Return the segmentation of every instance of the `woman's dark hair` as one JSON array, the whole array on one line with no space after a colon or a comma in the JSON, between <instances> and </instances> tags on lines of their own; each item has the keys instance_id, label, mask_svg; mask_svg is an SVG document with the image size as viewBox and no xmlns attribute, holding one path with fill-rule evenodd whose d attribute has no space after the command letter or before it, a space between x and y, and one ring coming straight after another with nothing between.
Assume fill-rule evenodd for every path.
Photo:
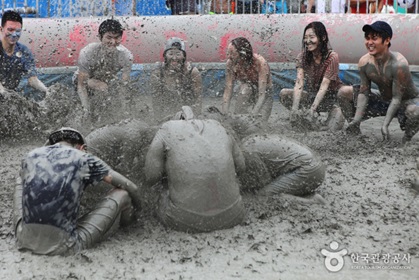
<instances>
[{"instance_id":1,"label":"woman's dark hair","mask_svg":"<svg viewBox=\"0 0 419 280\"><path fill-rule=\"evenodd\" d=\"M314 21L307 25L304 30L303 35L302 43L303 61L303 65L309 65L313 63L314 62L313 53L308 51L307 50L304 40L305 35L307 30L311 28L319 39L319 44L320 52L322 57L322 61L324 61L327 57L331 48L329 41L328 34L325 27L323 23L316 21Z\"/></svg>"},{"instance_id":2,"label":"woman's dark hair","mask_svg":"<svg viewBox=\"0 0 419 280\"><path fill-rule=\"evenodd\" d=\"M239 57L243 60L248 64L251 65L253 62L253 51L252 47L250 43L246 38L242 37L237 37L239 38L236 38L231 41L231 44L235 47L239 54Z\"/></svg>"},{"instance_id":3,"label":"woman's dark hair","mask_svg":"<svg viewBox=\"0 0 419 280\"><path fill-rule=\"evenodd\" d=\"M122 36L124 30L120 22L116 20L112 19L107 19L100 24L98 32L99 34L100 39L102 39L104 34L107 32L110 32L119 34L119 36Z\"/></svg>"}]
</instances>

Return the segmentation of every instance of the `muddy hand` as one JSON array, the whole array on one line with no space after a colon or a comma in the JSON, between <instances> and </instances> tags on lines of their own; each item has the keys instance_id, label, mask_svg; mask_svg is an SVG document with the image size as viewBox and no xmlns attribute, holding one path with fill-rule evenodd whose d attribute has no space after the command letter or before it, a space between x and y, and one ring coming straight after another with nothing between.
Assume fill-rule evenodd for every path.
<instances>
[{"instance_id":1,"label":"muddy hand","mask_svg":"<svg viewBox=\"0 0 419 280\"><path fill-rule=\"evenodd\" d=\"M381 128L381 132L383 137L383 141L388 141L390 137L389 136L389 132L388 127L384 126Z\"/></svg>"},{"instance_id":2,"label":"muddy hand","mask_svg":"<svg viewBox=\"0 0 419 280\"><path fill-rule=\"evenodd\" d=\"M353 135L357 135L361 133L360 128L360 124L358 123L351 122L346 129L346 132L349 134Z\"/></svg>"},{"instance_id":3,"label":"muddy hand","mask_svg":"<svg viewBox=\"0 0 419 280\"><path fill-rule=\"evenodd\" d=\"M302 112L299 110L292 110L290 113L290 122L293 123L299 122L301 118Z\"/></svg>"}]
</instances>

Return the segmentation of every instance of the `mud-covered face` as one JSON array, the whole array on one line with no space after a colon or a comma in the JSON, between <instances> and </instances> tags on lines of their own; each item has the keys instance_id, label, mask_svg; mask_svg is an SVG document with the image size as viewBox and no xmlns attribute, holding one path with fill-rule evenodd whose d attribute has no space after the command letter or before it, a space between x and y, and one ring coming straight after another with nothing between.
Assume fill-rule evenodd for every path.
<instances>
[{"instance_id":1,"label":"mud-covered face","mask_svg":"<svg viewBox=\"0 0 419 280\"><path fill-rule=\"evenodd\" d=\"M102 44L110 49L113 49L120 45L122 38L122 37L119 33L109 32L105 32L101 40Z\"/></svg>"},{"instance_id":2,"label":"mud-covered face","mask_svg":"<svg viewBox=\"0 0 419 280\"><path fill-rule=\"evenodd\" d=\"M312 52L318 49L319 47L319 41L320 43L318 36L317 36L312 28L308 28L305 33L304 36L304 43L307 50L308 51Z\"/></svg>"},{"instance_id":3,"label":"mud-covered face","mask_svg":"<svg viewBox=\"0 0 419 280\"><path fill-rule=\"evenodd\" d=\"M227 59L231 60L233 63L237 63L240 59L240 57L239 53L234 45L230 43L228 46L227 51Z\"/></svg>"},{"instance_id":4,"label":"mud-covered face","mask_svg":"<svg viewBox=\"0 0 419 280\"><path fill-rule=\"evenodd\" d=\"M169 49L165 54L165 59L167 63L167 66L171 69L176 70L181 68L184 62L185 58L184 52L176 48L171 48L173 49Z\"/></svg>"},{"instance_id":5,"label":"mud-covered face","mask_svg":"<svg viewBox=\"0 0 419 280\"><path fill-rule=\"evenodd\" d=\"M9 44L12 45L16 44L20 38L22 30L22 25L20 22L12 21L7 21L4 27L2 27L1 31L3 39L4 40Z\"/></svg>"},{"instance_id":6,"label":"mud-covered face","mask_svg":"<svg viewBox=\"0 0 419 280\"><path fill-rule=\"evenodd\" d=\"M390 41L390 37L384 40L378 33L370 32L369 33L365 33L365 45L367 49L369 54L374 56L378 54L382 54L388 47Z\"/></svg>"}]
</instances>

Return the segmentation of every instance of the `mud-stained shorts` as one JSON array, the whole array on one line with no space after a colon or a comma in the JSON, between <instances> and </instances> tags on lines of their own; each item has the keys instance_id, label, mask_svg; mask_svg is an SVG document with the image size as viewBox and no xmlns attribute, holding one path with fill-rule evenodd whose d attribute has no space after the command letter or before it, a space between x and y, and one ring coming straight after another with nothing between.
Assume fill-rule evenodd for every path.
<instances>
[{"instance_id":1,"label":"mud-stained shorts","mask_svg":"<svg viewBox=\"0 0 419 280\"><path fill-rule=\"evenodd\" d=\"M208 232L216 230L230 228L240 224L244 220L246 213L241 197L228 209L221 213L214 215L205 216L182 209L173 204L170 199L168 191L164 191L159 200L159 208L157 213L161 221L164 225L179 231L190 232Z\"/></svg>"},{"instance_id":2,"label":"mud-stained shorts","mask_svg":"<svg viewBox=\"0 0 419 280\"><path fill-rule=\"evenodd\" d=\"M382 100L381 93L377 90L371 90L371 94L369 95L367 108L363 119L365 120L371 118L381 116L385 116L391 101L386 101ZM396 116L399 122L401 130L405 131L407 118L405 114L406 108L409 105L414 105L419 106L419 97L403 101L401 105L396 113ZM354 93L353 98L354 110L356 109L359 92L360 85L354 85Z\"/></svg>"},{"instance_id":3,"label":"mud-stained shorts","mask_svg":"<svg viewBox=\"0 0 419 280\"><path fill-rule=\"evenodd\" d=\"M128 224L131 220L133 209L128 195L125 191L116 194L112 193L99 202L95 209L80 218L78 222L75 234L71 235L65 231L51 225L35 224L24 224L20 218L16 227L16 235L19 249L25 251L31 251L32 253L46 255L70 255L78 253L82 250L90 248L99 242L107 238L117 230L120 224ZM121 204L128 204L121 201L128 199L128 203L129 207L122 209Z\"/></svg>"}]
</instances>

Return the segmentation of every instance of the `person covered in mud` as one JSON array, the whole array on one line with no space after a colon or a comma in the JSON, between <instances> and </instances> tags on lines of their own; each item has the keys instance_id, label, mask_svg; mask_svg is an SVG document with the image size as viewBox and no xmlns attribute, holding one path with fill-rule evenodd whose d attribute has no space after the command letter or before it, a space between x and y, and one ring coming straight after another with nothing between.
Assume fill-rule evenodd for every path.
<instances>
[{"instance_id":1,"label":"person covered in mud","mask_svg":"<svg viewBox=\"0 0 419 280\"><path fill-rule=\"evenodd\" d=\"M393 118L397 116L401 129L406 132L403 137L403 142L410 141L419 129L419 92L414 83L410 72L408 62L404 56L397 52L393 52L389 50L393 33L390 25L383 21L377 21L371 24L364 25L362 29L364 33L365 43L368 53L360 58L358 65L361 82L360 86L354 86L353 90L339 93L339 101L345 116L349 123L347 131L352 134L360 134L360 123L365 119L378 116L385 116L381 131L384 140L389 140L389 126ZM371 86L372 82L378 86L378 91L372 90Z\"/></svg>"},{"instance_id":2,"label":"person covered in mud","mask_svg":"<svg viewBox=\"0 0 419 280\"><path fill-rule=\"evenodd\" d=\"M323 23L314 21L308 24L304 29L302 43L302 52L298 55L296 64L297 74L295 85L293 89L282 89L280 93L280 102L287 108L291 110L290 114L290 118L292 125L302 125L300 122L306 119L310 120L315 123L316 118L320 112L328 112L328 117L325 128L334 131L343 129L345 121L342 112L337 103L337 92L343 87L351 88L348 86L344 86L339 77L339 58L337 53L331 48L327 32Z\"/></svg>"},{"instance_id":3,"label":"person covered in mud","mask_svg":"<svg viewBox=\"0 0 419 280\"><path fill-rule=\"evenodd\" d=\"M159 127L157 126L150 126L142 120L138 119L127 119L115 124L98 128L89 133L86 137L87 144L91 153L99 157L103 160L115 170L125 176L136 184L141 185L144 180L144 173L138 170L143 170L145 162L145 158L148 148L152 141Z\"/></svg>"},{"instance_id":4,"label":"person covered in mud","mask_svg":"<svg viewBox=\"0 0 419 280\"><path fill-rule=\"evenodd\" d=\"M233 93L234 82L238 81L239 85L234 112L236 114L250 114L254 116L260 116L264 122L267 122L271 114L273 103L273 86L270 68L267 61L259 54L253 53L253 49L249 41L243 37L239 37L232 40L228 46L227 52L226 73L226 82L223 96L222 111L224 114L228 114L230 109L230 105Z\"/></svg>"},{"instance_id":5,"label":"person covered in mud","mask_svg":"<svg viewBox=\"0 0 419 280\"><path fill-rule=\"evenodd\" d=\"M110 85L118 80L118 75L121 71L121 78L124 83L128 83L130 79L130 75L133 62L133 56L131 52L121 44L123 32L123 28L120 22L114 19L107 19L100 24L98 31L100 42L90 43L81 50L78 60L78 69L74 75L74 80L77 86L77 90L83 109L85 119L93 118L93 122L103 111L109 112L103 106L109 106L109 102L114 104L113 108L121 112L121 105L125 104L123 96L109 96ZM118 90L120 95L126 94L125 91ZM103 101L108 100L108 102Z\"/></svg>"},{"instance_id":6,"label":"person covered in mud","mask_svg":"<svg viewBox=\"0 0 419 280\"><path fill-rule=\"evenodd\" d=\"M151 75L150 84L154 117L155 121L166 121L176 114L182 106L190 106L195 115L200 115L202 108L202 78L198 69L186 61L186 50L184 41L176 37L172 37L166 41L163 54L164 62L159 64L157 68Z\"/></svg>"},{"instance_id":7,"label":"person covered in mud","mask_svg":"<svg viewBox=\"0 0 419 280\"><path fill-rule=\"evenodd\" d=\"M1 34L0 57L0 93L4 94L9 91L16 91L21 80L24 76L28 76L28 84L32 87L44 93L48 92L47 88L38 78L33 55L29 48L23 44L19 43L19 40L22 34L23 19L16 11L7 11L3 13L1 21Z\"/></svg>"},{"instance_id":8,"label":"person covered in mud","mask_svg":"<svg viewBox=\"0 0 419 280\"><path fill-rule=\"evenodd\" d=\"M243 156L237 144L220 123L214 120L199 120L194 118L191 108L184 106L174 119L163 124L152 141L146 157L145 172L148 187L161 183L165 188L160 197L158 209L158 216L163 224L176 230L190 232L205 232L232 227L243 222L245 215L245 210L236 177L236 169L239 173L245 169Z\"/></svg>"},{"instance_id":9,"label":"person covered in mud","mask_svg":"<svg viewBox=\"0 0 419 280\"><path fill-rule=\"evenodd\" d=\"M305 196L314 194L314 192L323 182L325 177L326 169L320 158L316 153L306 146L293 139L276 134L261 134L257 133L244 138L241 143L241 147L246 160L246 170L240 177L243 189L257 191L258 195L270 196L276 194L287 194L295 196Z\"/></svg>"},{"instance_id":10,"label":"person covered in mud","mask_svg":"<svg viewBox=\"0 0 419 280\"><path fill-rule=\"evenodd\" d=\"M276 194L285 195L303 203L324 203L323 198L318 194L313 193L323 182L325 177L326 169L319 155L311 149L303 144L293 139L281 135L264 132L259 120L252 119L245 115L231 115L225 116L215 107L209 107L203 114L204 118L218 120L226 129L238 142L245 158L246 171L238 173L242 190L256 193L261 196L271 196Z\"/></svg>"},{"instance_id":11,"label":"person covered in mud","mask_svg":"<svg viewBox=\"0 0 419 280\"><path fill-rule=\"evenodd\" d=\"M139 207L138 187L119 173L113 170L102 160L86 152L85 138L77 131L71 128L62 128L51 133L45 146L35 149L28 153L22 161L20 176L15 189L14 200L14 223L19 249L42 255L64 255L77 253L81 250L91 247L109 236L121 225L126 225L132 221L134 210L133 206ZM101 181L108 183L114 187L92 211L79 218L80 200L87 185L95 185Z\"/></svg>"}]
</instances>

